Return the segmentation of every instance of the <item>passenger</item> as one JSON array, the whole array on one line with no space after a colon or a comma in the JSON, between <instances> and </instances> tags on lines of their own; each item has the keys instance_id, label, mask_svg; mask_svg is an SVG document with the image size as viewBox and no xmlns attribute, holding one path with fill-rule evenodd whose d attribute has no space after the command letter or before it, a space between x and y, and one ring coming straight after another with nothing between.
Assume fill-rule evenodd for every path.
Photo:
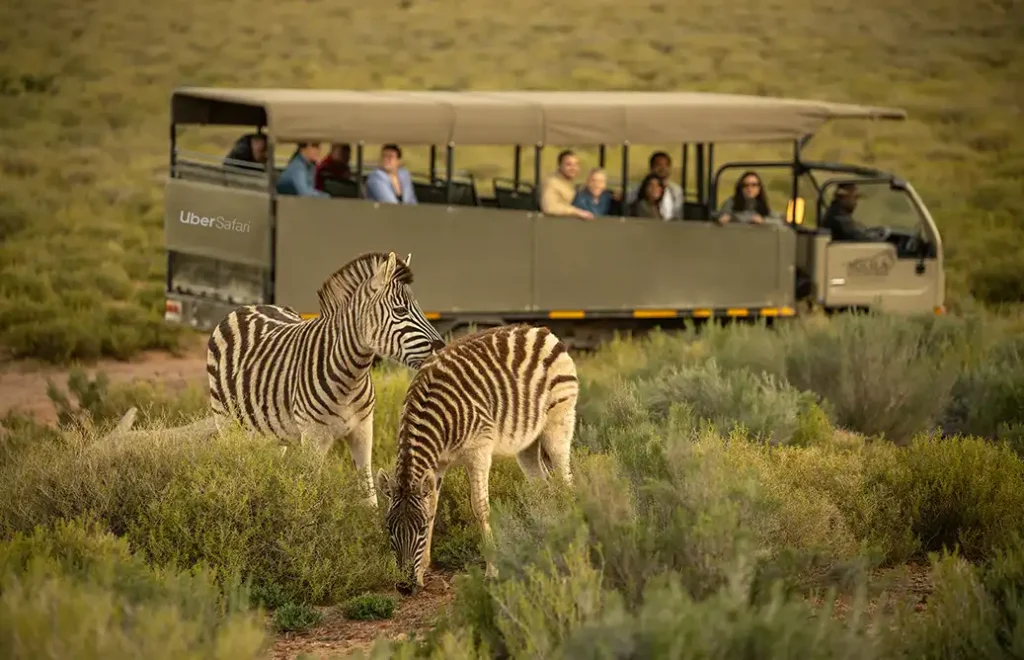
<instances>
[{"instance_id":1,"label":"passenger","mask_svg":"<svg viewBox=\"0 0 1024 660\"><path fill-rule=\"evenodd\" d=\"M380 165L369 173L366 182L367 197L380 203L403 204L414 204L418 203L409 171L401 163L402 152L397 144L384 144L381 151Z\"/></svg>"},{"instance_id":2,"label":"passenger","mask_svg":"<svg viewBox=\"0 0 1024 660\"><path fill-rule=\"evenodd\" d=\"M878 240L867 232L865 228L853 218L852 213L856 208L861 194L856 184L852 183L844 183L838 185L832 201L822 218L821 227L830 230L833 241L873 241Z\"/></svg>"},{"instance_id":3,"label":"passenger","mask_svg":"<svg viewBox=\"0 0 1024 660\"><path fill-rule=\"evenodd\" d=\"M757 173L753 171L746 171L738 178L735 186L734 195L726 199L719 210L717 221L721 224L733 221L743 223L761 224L768 220L781 223L781 219L771 212L767 199L767 195L762 181Z\"/></svg>"},{"instance_id":4,"label":"passenger","mask_svg":"<svg viewBox=\"0 0 1024 660\"><path fill-rule=\"evenodd\" d=\"M604 170L599 167L591 170L588 175L586 186L577 192L572 202L574 207L590 212L594 216L604 216L608 215L613 198L613 194L607 190L607 178Z\"/></svg>"},{"instance_id":5,"label":"passenger","mask_svg":"<svg viewBox=\"0 0 1024 660\"><path fill-rule=\"evenodd\" d=\"M243 135L237 140L223 161L223 165L245 169L264 170L267 156L266 148L267 144L266 136L259 132Z\"/></svg>"},{"instance_id":6,"label":"passenger","mask_svg":"<svg viewBox=\"0 0 1024 660\"><path fill-rule=\"evenodd\" d=\"M595 216L591 211L574 206L573 202L576 196L576 190L573 182L579 171L579 159L572 150L565 150L558 154L558 167L556 171L548 176L543 183L542 194L540 200L540 209L545 215L577 217L583 219L591 219Z\"/></svg>"},{"instance_id":7,"label":"passenger","mask_svg":"<svg viewBox=\"0 0 1024 660\"><path fill-rule=\"evenodd\" d=\"M666 220L672 219L665 215L664 208L662 204L665 196L665 185L660 176L652 172L647 175L638 186L639 198L633 204L634 216Z\"/></svg>"},{"instance_id":8,"label":"passenger","mask_svg":"<svg viewBox=\"0 0 1024 660\"><path fill-rule=\"evenodd\" d=\"M682 219L684 197L682 187L671 180L671 157L665 152L659 151L652 154L649 159L649 174L655 174L661 180L664 192L660 202L662 217L666 219ZM636 202L638 193L642 188L638 186L628 193L627 202L632 205Z\"/></svg>"},{"instance_id":9,"label":"passenger","mask_svg":"<svg viewBox=\"0 0 1024 660\"><path fill-rule=\"evenodd\" d=\"M347 143L333 144L328 155L316 165L315 178L316 189L324 190L324 179L329 178L337 180L349 180L353 177L349 163L351 156L351 146Z\"/></svg>"},{"instance_id":10,"label":"passenger","mask_svg":"<svg viewBox=\"0 0 1024 660\"><path fill-rule=\"evenodd\" d=\"M318 143L310 143L300 142L277 182L277 192L281 194L330 198L329 194L324 191L316 189L314 183L315 164L319 156L320 148Z\"/></svg>"}]
</instances>

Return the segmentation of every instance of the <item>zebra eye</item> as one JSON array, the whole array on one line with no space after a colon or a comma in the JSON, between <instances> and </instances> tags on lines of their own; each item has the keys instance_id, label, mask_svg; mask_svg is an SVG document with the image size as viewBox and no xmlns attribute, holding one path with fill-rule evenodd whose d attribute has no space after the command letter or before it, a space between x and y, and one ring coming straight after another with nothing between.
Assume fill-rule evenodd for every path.
<instances>
[{"instance_id":1,"label":"zebra eye","mask_svg":"<svg viewBox=\"0 0 1024 660\"><path fill-rule=\"evenodd\" d=\"M408 310L407 307L403 306L398 306L393 309L393 310L395 314L400 315L404 315L408 314Z\"/></svg>"}]
</instances>

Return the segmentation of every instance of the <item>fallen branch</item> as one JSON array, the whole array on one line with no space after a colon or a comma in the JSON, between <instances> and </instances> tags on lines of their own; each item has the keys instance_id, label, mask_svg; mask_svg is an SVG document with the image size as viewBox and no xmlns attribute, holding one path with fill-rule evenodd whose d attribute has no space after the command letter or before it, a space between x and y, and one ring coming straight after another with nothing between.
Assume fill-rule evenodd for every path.
<instances>
[{"instance_id":1,"label":"fallen branch","mask_svg":"<svg viewBox=\"0 0 1024 660\"><path fill-rule=\"evenodd\" d=\"M103 441L121 441L141 438L158 434L165 438L175 439L188 437L192 439L205 439L216 435L218 431L215 419L212 415L182 426L167 428L141 429L130 430L134 424L137 414L137 408L133 406L125 414L111 432L104 437Z\"/></svg>"}]
</instances>

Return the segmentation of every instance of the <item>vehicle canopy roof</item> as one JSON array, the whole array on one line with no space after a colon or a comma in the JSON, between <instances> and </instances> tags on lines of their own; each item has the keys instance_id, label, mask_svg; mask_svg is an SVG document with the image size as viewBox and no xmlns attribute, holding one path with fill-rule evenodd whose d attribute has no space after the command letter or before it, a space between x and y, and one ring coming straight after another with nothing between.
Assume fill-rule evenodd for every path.
<instances>
[{"instance_id":1,"label":"vehicle canopy roof","mask_svg":"<svg viewBox=\"0 0 1024 660\"><path fill-rule=\"evenodd\" d=\"M751 95L698 92L589 91L362 91L315 89L181 87L173 91L171 116L174 124L265 125L272 140L288 142L313 141L388 143L424 145L568 145L661 144L695 142L764 142L800 139L817 131L828 120L844 118L905 120L906 112L901 109Z\"/></svg>"}]
</instances>

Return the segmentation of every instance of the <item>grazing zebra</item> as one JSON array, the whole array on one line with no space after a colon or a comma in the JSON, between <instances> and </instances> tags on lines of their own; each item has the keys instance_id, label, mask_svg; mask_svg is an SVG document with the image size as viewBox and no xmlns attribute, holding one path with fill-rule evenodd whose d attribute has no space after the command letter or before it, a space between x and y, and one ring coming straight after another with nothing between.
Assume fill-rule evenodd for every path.
<instances>
[{"instance_id":1,"label":"grazing zebra","mask_svg":"<svg viewBox=\"0 0 1024 660\"><path fill-rule=\"evenodd\" d=\"M443 475L450 465L461 462L467 467L472 508L486 541L490 539L488 486L492 456L515 455L526 477L545 479L555 470L571 484L570 449L575 427L578 384L575 365L564 343L547 328L522 325L507 325L470 334L453 341L426 360L412 380L405 397L398 428L398 452L394 475L379 469L376 484L388 502L386 522L402 580L397 586L404 595L423 585L424 574L429 564L433 525ZM496 576L496 568L488 561L487 576Z\"/></svg>"},{"instance_id":2,"label":"grazing zebra","mask_svg":"<svg viewBox=\"0 0 1024 660\"><path fill-rule=\"evenodd\" d=\"M357 257L331 275L319 289L320 317L303 321L293 308L270 305L251 305L238 308L217 325L209 338L207 361L211 406L219 429L231 418L248 431L292 442L297 436L302 444L310 443L321 453L328 451L338 437L345 437L356 468L369 490L368 502L376 508L377 500L371 468L373 421L375 397L370 371L375 357L379 355L402 363L414 369L445 342L423 315L410 287L413 277L408 264L396 260L395 254L368 253Z\"/></svg>"}]
</instances>

